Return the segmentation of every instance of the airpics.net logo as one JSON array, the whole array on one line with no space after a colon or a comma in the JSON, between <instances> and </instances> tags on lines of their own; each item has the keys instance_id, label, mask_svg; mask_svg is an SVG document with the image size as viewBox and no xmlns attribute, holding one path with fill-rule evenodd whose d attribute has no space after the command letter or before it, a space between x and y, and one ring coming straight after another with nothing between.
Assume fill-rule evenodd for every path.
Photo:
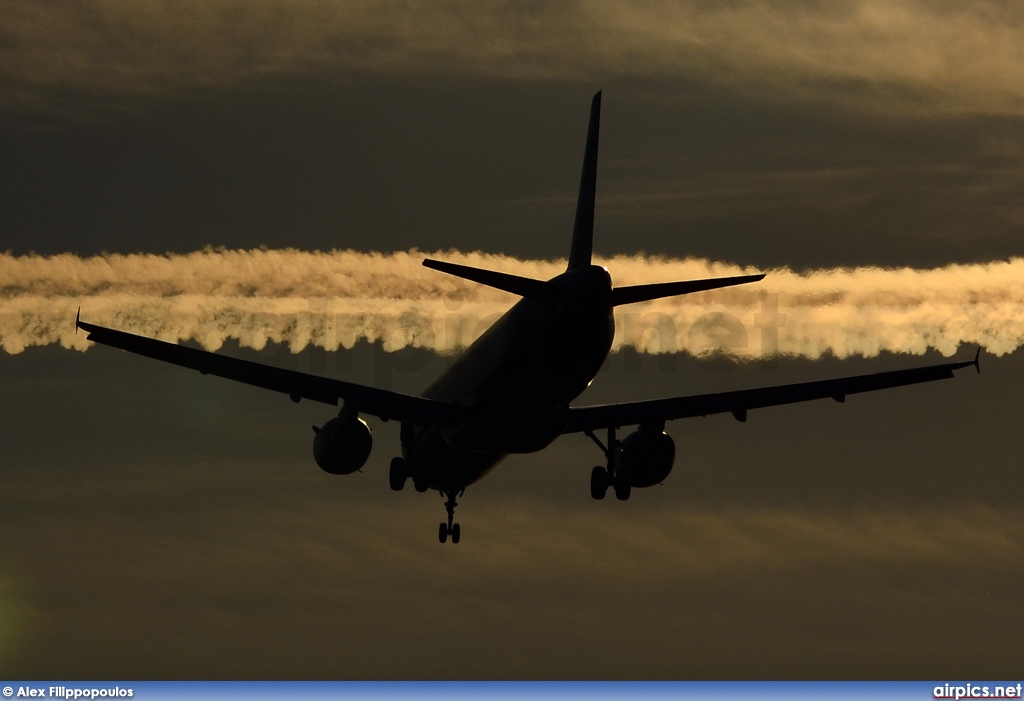
<instances>
[{"instance_id":1,"label":"airpics.net logo","mask_svg":"<svg viewBox=\"0 0 1024 701\"><path fill-rule=\"evenodd\" d=\"M993 685L994 686L969 683L959 684L952 684L948 683L933 687L933 698L940 699L992 699L1013 698L1018 699L1022 698L1022 690L1024 683L1019 682L1015 684Z\"/></svg>"},{"instance_id":2,"label":"airpics.net logo","mask_svg":"<svg viewBox=\"0 0 1024 701\"><path fill-rule=\"evenodd\" d=\"M308 329L300 352L283 343L269 348L264 357L274 357L273 364L286 369L315 374L352 372L369 368L373 374L375 386L390 390L396 376L431 370L437 372L451 364L468 345L481 336L501 315L479 317L461 311L456 304L438 316L416 311L395 315L374 314L374 333L353 333L352 328L367 323L367 315L327 314L312 299L309 312L301 315L294 325ZM688 326L661 312L626 312L616 317L617 340L604 367L629 373L645 371L675 372L684 358L701 370L718 373L729 372L750 361L759 361L759 370L771 372L779 369L780 349L780 331L787 326L787 315L779 312L778 295L768 295L763 299L750 324L725 311L710 312L697 317ZM368 338L379 334L376 342L366 352L354 347L356 338ZM326 353L319 349L349 348L349 353ZM441 349L440 353L422 353L416 349Z\"/></svg>"},{"instance_id":3,"label":"airpics.net logo","mask_svg":"<svg viewBox=\"0 0 1024 701\"><path fill-rule=\"evenodd\" d=\"M37 687L19 686L17 690L10 686L4 686L3 691L4 698L58 698L73 701L79 699L88 699L92 700L100 698L111 699L125 699L135 696L132 688L122 688L118 686L103 688L71 688L63 686Z\"/></svg>"}]
</instances>

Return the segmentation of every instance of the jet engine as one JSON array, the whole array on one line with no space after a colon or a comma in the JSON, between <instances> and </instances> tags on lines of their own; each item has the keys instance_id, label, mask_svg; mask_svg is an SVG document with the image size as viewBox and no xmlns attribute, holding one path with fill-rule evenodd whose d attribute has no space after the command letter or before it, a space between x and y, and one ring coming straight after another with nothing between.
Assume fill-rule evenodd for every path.
<instances>
[{"instance_id":1,"label":"jet engine","mask_svg":"<svg viewBox=\"0 0 1024 701\"><path fill-rule=\"evenodd\" d=\"M315 435L313 449L316 462L321 469L330 474L349 474L361 468L369 457L372 447L372 437L370 429L366 422L359 418L349 418L335 417L319 428L314 427Z\"/></svg>"},{"instance_id":2,"label":"jet engine","mask_svg":"<svg viewBox=\"0 0 1024 701\"><path fill-rule=\"evenodd\" d=\"M672 470L675 454L675 447L673 439L662 431L641 428L622 440L619 446L619 457L617 477L631 486L640 488L652 486L662 482Z\"/></svg>"}]
</instances>

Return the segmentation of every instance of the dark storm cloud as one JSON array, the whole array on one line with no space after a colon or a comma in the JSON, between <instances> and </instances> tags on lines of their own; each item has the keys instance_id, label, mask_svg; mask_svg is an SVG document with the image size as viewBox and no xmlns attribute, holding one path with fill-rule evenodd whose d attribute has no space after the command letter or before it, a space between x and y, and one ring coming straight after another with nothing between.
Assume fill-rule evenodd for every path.
<instances>
[{"instance_id":1,"label":"dark storm cloud","mask_svg":"<svg viewBox=\"0 0 1024 701\"><path fill-rule=\"evenodd\" d=\"M86 1L6 3L0 20L0 124L0 250L79 253L196 250L208 245L393 250L458 248L549 259L565 255L563 238L571 223L587 95L606 88L596 243L604 254L647 252L801 269L841 265L938 266L951 262L982 262L1018 255L1024 220L1021 204L1022 10L1014 3L873 2L801 3L454 3L268 2L128 3Z\"/></svg>"},{"instance_id":2,"label":"dark storm cloud","mask_svg":"<svg viewBox=\"0 0 1024 701\"><path fill-rule=\"evenodd\" d=\"M312 1L257 3L228 0L182 4L148 0L127 4L104 0L67 3L30 2L9 4L4 12L4 103L21 107L40 107L68 97L167 93L199 87L219 87L266 77L320 71L470 75L484 77L575 80L619 76L697 77L760 92L770 89L783 99L824 95L874 110L1018 113L1024 103L1024 57L1020 42L1024 14L1015 4L977 1L954 6L934 0L893 4L869 0L828 3L698 2L598 3L416 2L381 3Z\"/></svg>"},{"instance_id":3,"label":"dark storm cloud","mask_svg":"<svg viewBox=\"0 0 1024 701\"><path fill-rule=\"evenodd\" d=\"M0 165L0 250L47 253L188 252L206 247L395 250L480 250L526 258L553 259L566 256L590 87L576 84L412 81L394 76L343 82L307 77L294 81L271 79L245 89L194 92L179 100L135 100L138 114L39 130L7 115L0 136L5 157ZM1019 255L1024 219L1018 194L1024 187L1019 160L1024 147L1017 117L868 117L833 107L784 106L689 82L638 80L600 83L606 88L595 244L604 255L647 253L797 269L867 265L937 267L953 262L985 262Z\"/></svg>"}]
</instances>

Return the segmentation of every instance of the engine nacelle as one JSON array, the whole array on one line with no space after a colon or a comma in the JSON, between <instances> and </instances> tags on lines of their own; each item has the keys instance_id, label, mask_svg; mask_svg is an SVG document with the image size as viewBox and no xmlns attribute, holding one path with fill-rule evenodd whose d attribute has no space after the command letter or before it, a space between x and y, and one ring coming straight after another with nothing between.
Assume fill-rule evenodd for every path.
<instances>
[{"instance_id":1,"label":"engine nacelle","mask_svg":"<svg viewBox=\"0 0 1024 701\"><path fill-rule=\"evenodd\" d=\"M351 473L362 467L369 457L372 447L372 434L366 422L358 418L345 419L337 417L327 422L319 429L313 428L316 432L313 447L314 457L319 467L326 472L337 475Z\"/></svg>"},{"instance_id":2,"label":"engine nacelle","mask_svg":"<svg viewBox=\"0 0 1024 701\"><path fill-rule=\"evenodd\" d=\"M675 448L673 439L662 431L657 431L641 428L622 440L619 447L617 478L625 480L630 486L642 488L661 483L670 473L674 464Z\"/></svg>"}]
</instances>

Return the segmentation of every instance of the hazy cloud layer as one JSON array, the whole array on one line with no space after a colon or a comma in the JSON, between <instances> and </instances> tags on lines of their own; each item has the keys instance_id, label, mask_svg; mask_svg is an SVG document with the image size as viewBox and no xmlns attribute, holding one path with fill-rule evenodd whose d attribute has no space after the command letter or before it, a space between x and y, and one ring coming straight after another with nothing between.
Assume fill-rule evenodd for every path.
<instances>
[{"instance_id":1,"label":"hazy cloud layer","mask_svg":"<svg viewBox=\"0 0 1024 701\"><path fill-rule=\"evenodd\" d=\"M310 425L319 425L335 411L314 402L292 403L284 396L107 349L77 354L50 345L0 357L0 420L5 438L0 485L0 668L22 678L759 678L937 678L951 670L978 678L1000 678L1019 664L1024 615L1019 603L1024 580L1024 473L1019 468L1019 399L1024 388L1024 353L990 359L983 373L855 398L765 409L741 424L728 415L670 423L679 457L665 485L635 492L628 502L591 500L587 480L601 453L585 436L565 436L541 453L511 457L458 500L462 543L438 545L435 531L445 512L439 494L388 490L388 463L399 448L399 425L372 420L375 448L362 473L338 478L321 472L312 461ZM722 375L684 362L668 373L652 357L633 370L619 356L611 358L584 400L617 401L885 370L906 359L783 361L770 374L751 362ZM377 372L364 345L335 354L349 381L373 383ZM396 373L397 389L416 391L436 375L444 361L423 350L403 353L435 358L419 372ZM252 360L281 361L280 348L270 345Z\"/></svg>"},{"instance_id":2,"label":"hazy cloud layer","mask_svg":"<svg viewBox=\"0 0 1024 701\"><path fill-rule=\"evenodd\" d=\"M397 495L380 502L360 494L367 488L300 470L286 472L267 464L202 463L190 470L178 465L160 480L106 469L74 487L15 480L10 505L33 504L0 517L16 536L4 548L30 575L31 590L0 590L6 608L28 612L11 632L17 644L0 662L29 675L176 677L354 677L471 678L535 676L546 678L783 675L781 665L826 675L934 676L953 661L976 674L994 674L1010 659L1022 617L1009 592L1020 584L1024 521L1019 511L984 507L895 509L655 508L638 500L622 510L615 503L558 505L517 498L475 497L462 508L470 538L456 549L432 543L435 500ZM992 656L975 661L943 643L948 626L956 626L960 641ZM397 635L419 652L396 667L389 654ZM619 639L633 641L610 658L601 648ZM90 630L87 646L82 636L67 637L67 629ZM473 654L476 648L503 650L503 655ZM46 558L33 553L29 544L45 545Z\"/></svg>"},{"instance_id":3,"label":"hazy cloud layer","mask_svg":"<svg viewBox=\"0 0 1024 701\"><path fill-rule=\"evenodd\" d=\"M451 252L426 255L415 251L385 254L283 250L206 250L183 255L111 255L87 258L66 254L50 257L0 255L0 344L7 353L17 353L29 346L55 343L82 350L90 345L72 323L78 306L88 321L170 341L193 340L214 351L229 339L259 350L269 342L286 343L296 353L311 345L333 351L365 339L392 351L409 346L448 352L467 345L515 301L512 295L421 267L424 257L433 257L545 279L563 270L564 261L523 261L504 256ZM884 351L921 354L932 348L951 356L960 344L979 344L998 355L1014 351L1024 340L1024 258L978 265L952 265L932 270L835 269L798 274L785 269L773 270L761 283L618 308L616 348L630 347L647 352L725 352L743 359L778 353L816 358L824 354L873 356ZM599 261L610 269L617 286L744 274L751 270L703 260L673 260L625 256Z\"/></svg>"},{"instance_id":4,"label":"hazy cloud layer","mask_svg":"<svg viewBox=\"0 0 1024 701\"><path fill-rule=\"evenodd\" d=\"M1020 113L1024 98L1024 7L996 0L952 4L935 0L898 3L870 0L815 3L745 1L721 3L655 1L638 5L614 2L511 3L507 2L334 2L327 0L252 3L240 0L193 2L86 0L64 3L33 0L5 4L0 13L0 102L17 107L49 107L86 98L147 94L164 95L255 81L267 76L363 72L539 79L585 79L641 75L717 82L772 95L848 100L863 107L902 112Z\"/></svg>"}]
</instances>

